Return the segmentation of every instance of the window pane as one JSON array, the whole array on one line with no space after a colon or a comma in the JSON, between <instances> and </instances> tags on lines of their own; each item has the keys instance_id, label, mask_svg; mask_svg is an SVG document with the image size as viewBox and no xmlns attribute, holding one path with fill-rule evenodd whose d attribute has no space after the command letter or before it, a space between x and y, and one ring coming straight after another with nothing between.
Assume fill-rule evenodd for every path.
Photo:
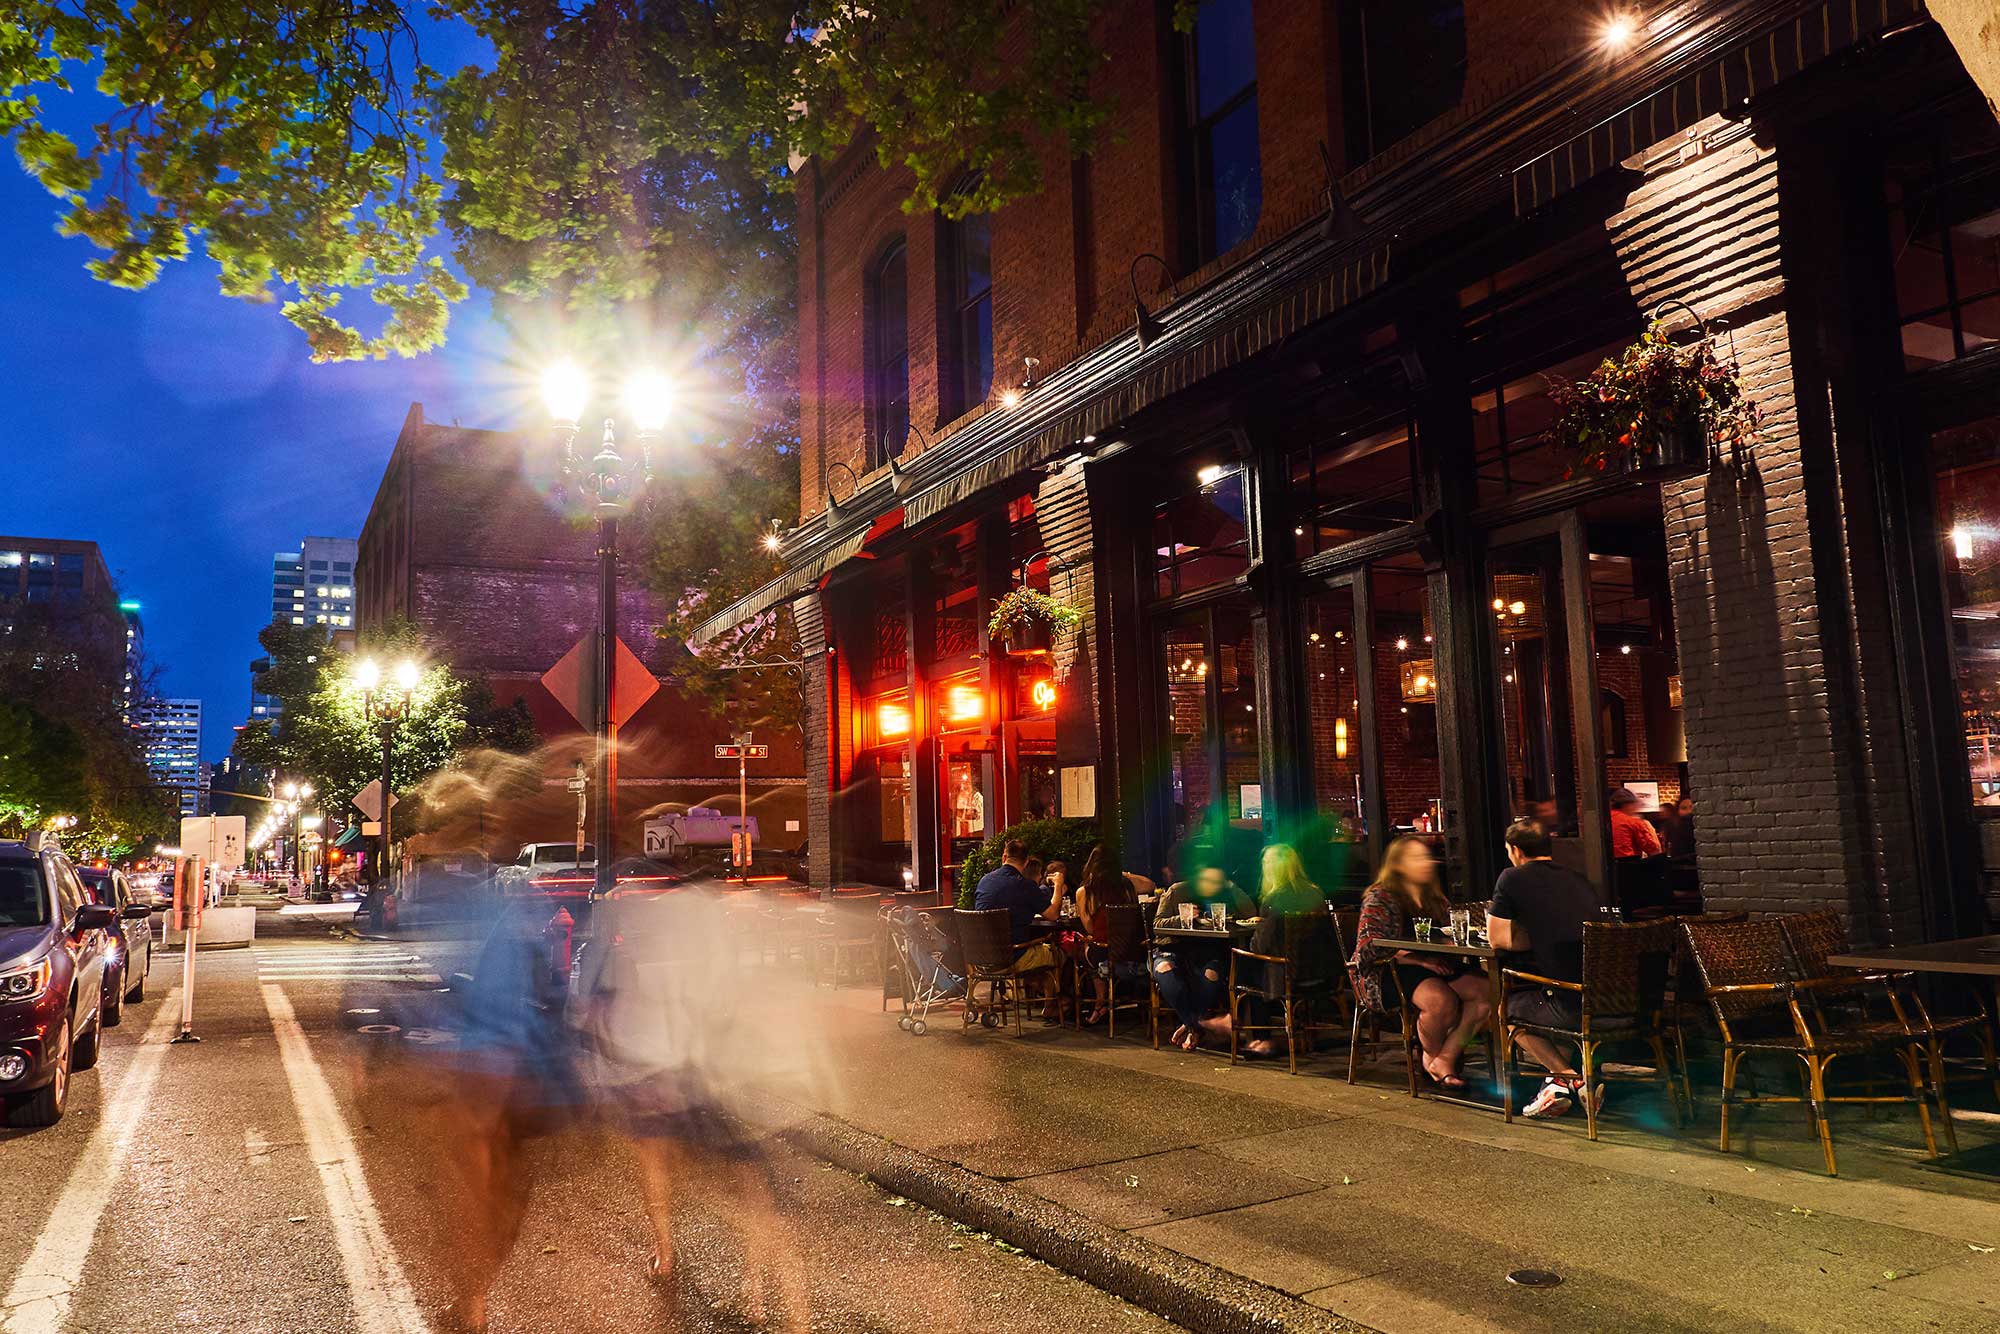
<instances>
[{"instance_id":1,"label":"window pane","mask_svg":"<svg viewBox=\"0 0 2000 1334\"><path fill-rule=\"evenodd\" d=\"M990 390L993 376L993 355L992 307L990 295L980 299L961 313L960 350L963 360L960 411L968 411L985 400Z\"/></svg>"},{"instance_id":2,"label":"window pane","mask_svg":"<svg viewBox=\"0 0 2000 1334\"><path fill-rule=\"evenodd\" d=\"M1197 101L1197 115L1205 120L1256 78L1251 0L1205 0L1199 8L1195 33Z\"/></svg>"},{"instance_id":3,"label":"window pane","mask_svg":"<svg viewBox=\"0 0 2000 1334\"><path fill-rule=\"evenodd\" d=\"M1369 570L1373 603L1374 685L1387 835L1415 833L1425 838L1443 862L1444 841L1441 829L1442 780L1437 740L1435 655L1428 618L1428 588L1420 559L1412 554L1377 564Z\"/></svg>"},{"instance_id":4,"label":"window pane","mask_svg":"<svg viewBox=\"0 0 2000 1334\"><path fill-rule=\"evenodd\" d=\"M2000 416L1934 435L1932 442L1940 541L1955 666L1964 717L1973 802L1980 807L2000 808Z\"/></svg>"},{"instance_id":5,"label":"window pane","mask_svg":"<svg viewBox=\"0 0 2000 1334\"><path fill-rule=\"evenodd\" d=\"M1173 841L1179 843L1204 820L1213 795L1208 748L1209 729L1207 690L1210 667L1205 648L1203 624L1200 620L1170 627L1163 635L1161 655L1170 716L1169 771Z\"/></svg>"},{"instance_id":6,"label":"window pane","mask_svg":"<svg viewBox=\"0 0 2000 1334\"><path fill-rule=\"evenodd\" d=\"M2000 314L1988 299L2000 294L2000 129L1983 107L1965 107L1953 112L1940 130L1898 141L1891 150L1883 186L1890 211L1890 258L1902 322L1901 336L1906 368L1914 371L1971 354L2000 337Z\"/></svg>"},{"instance_id":7,"label":"window pane","mask_svg":"<svg viewBox=\"0 0 2000 1334\"><path fill-rule=\"evenodd\" d=\"M1248 554L1244 479L1240 469L1227 474L1189 494L1163 504L1156 514L1156 551L1162 596L1188 592L1237 577L1248 568Z\"/></svg>"},{"instance_id":8,"label":"window pane","mask_svg":"<svg viewBox=\"0 0 2000 1334\"><path fill-rule=\"evenodd\" d=\"M1362 0L1343 7L1344 95L1350 160L1356 164L1376 155L1457 105L1463 92L1467 57L1463 0Z\"/></svg>"},{"instance_id":9,"label":"window pane","mask_svg":"<svg viewBox=\"0 0 2000 1334\"><path fill-rule=\"evenodd\" d=\"M1361 784L1361 740L1359 720L1359 697L1351 589L1342 587L1314 595L1306 600L1304 661L1306 665L1315 800L1317 811L1332 822L1335 839L1358 844L1365 836Z\"/></svg>"},{"instance_id":10,"label":"window pane","mask_svg":"<svg viewBox=\"0 0 2000 1334\"><path fill-rule=\"evenodd\" d=\"M907 255L900 245L877 267L873 298L875 380L873 394L874 417L878 431L878 459L898 457L904 452L909 434L908 382L909 372L907 305Z\"/></svg>"},{"instance_id":11,"label":"window pane","mask_svg":"<svg viewBox=\"0 0 2000 1334\"><path fill-rule=\"evenodd\" d=\"M984 214L965 217L954 224L955 290L958 302L962 305L988 291L991 285L990 218Z\"/></svg>"},{"instance_id":12,"label":"window pane","mask_svg":"<svg viewBox=\"0 0 2000 1334\"><path fill-rule=\"evenodd\" d=\"M1214 238L1210 255L1224 254L1252 236L1261 210L1261 171L1259 153L1256 99L1254 95L1209 128L1208 157L1212 172L1210 233Z\"/></svg>"}]
</instances>

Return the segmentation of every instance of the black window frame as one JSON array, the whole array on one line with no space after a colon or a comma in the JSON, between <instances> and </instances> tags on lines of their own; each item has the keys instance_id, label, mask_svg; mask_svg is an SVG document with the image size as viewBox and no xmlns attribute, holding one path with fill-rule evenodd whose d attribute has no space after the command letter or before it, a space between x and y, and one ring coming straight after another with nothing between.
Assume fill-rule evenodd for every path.
<instances>
[{"instance_id":1,"label":"black window frame","mask_svg":"<svg viewBox=\"0 0 2000 1334\"><path fill-rule=\"evenodd\" d=\"M1464 97L1467 67L1467 42L1464 0L1344 0L1340 8L1340 33L1343 117L1348 167L1358 166L1374 158L1458 105ZM1427 3L1444 25L1456 24L1455 60L1440 71L1432 52L1397 52L1414 58L1415 69L1383 69L1389 50L1371 50L1369 18L1370 10L1393 9L1406 18L1419 3ZM1437 99L1413 114L1406 110L1402 121L1378 125L1387 106L1373 93L1378 82L1389 88L1417 88Z\"/></svg>"},{"instance_id":2,"label":"black window frame","mask_svg":"<svg viewBox=\"0 0 2000 1334\"><path fill-rule=\"evenodd\" d=\"M868 465L871 471L904 454L909 434L910 334L909 318L908 247L905 239L899 236L883 248L868 272L866 297L868 398L866 418L871 432L868 448ZM885 313L888 295L884 280L892 265L901 266L901 353L889 343ZM891 379L891 366L900 364L900 376Z\"/></svg>"},{"instance_id":3,"label":"black window frame","mask_svg":"<svg viewBox=\"0 0 2000 1334\"><path fill-rule=\"evenodd\" d=\"M1217 127L1248 105L1253 127L1258 124L1258 80L1254 28L1254 5L1245 3L1245 15L1251 18L1250 53L1251 77L1208 113L1202 112L1199 55L1200 19L1180 38L1183 201L1184 267L1197 268L1251 239L1255 234L1257 219L1252 220L1249 230L1226 247L1219 244L1214 137ZM1261 140L1253 135L1253 170L1258 183L1258 215L1261 219Z\"/></svg>"},{"instance_id":4,"label":"black window frame","mask_svg":"<svg viewBox=\"0 0 2000 1334\"><path fill-rule=\"evenodd\" d=\"M991 213L969 213L956 218L941 218L939 309L941 358L939 368L940 424L954 420L982 404L991 392L994 372L994 332ZM987 263L985 287L971 291L965 231L974 224L985 228ZM981 384L971 335L974 321L983 321L988 356Z\"/></svg>"}]
</instances>

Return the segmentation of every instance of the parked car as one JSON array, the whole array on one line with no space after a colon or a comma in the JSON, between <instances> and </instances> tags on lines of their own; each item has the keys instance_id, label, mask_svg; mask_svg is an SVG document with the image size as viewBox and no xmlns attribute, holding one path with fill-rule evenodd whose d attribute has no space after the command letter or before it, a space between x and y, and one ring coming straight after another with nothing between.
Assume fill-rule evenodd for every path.
<instances>
[{"instance_id":1,"label":"parked car","mask_svg":"<svg viewBox=\"0 0 2000 1334\"><path fill-rule=\"evenodd\" d=\"M155 943L154 906L137 896L125 872L113 868L81 867L77 871L94 903L113 908L118 916L111 929L112 947L105 971L104 1027L116 1027L121 1020L123 1003L142 1001Z\"/></svg>"},{"instance_id":2,"label":"parked car","mask_svg":"<svg viewBox=\"0 0 2000 1334\"><path fill-rule=\"evenodd\" d=\"M0 842L0 1099L8 1124L21 1127L53 1125L66 1107L71 1074L95 1065L101 1043L105 968L118 915L112 908L92 902L70 862L53 842L31 834L27 840Z\"/></svg>"}]
</instances>

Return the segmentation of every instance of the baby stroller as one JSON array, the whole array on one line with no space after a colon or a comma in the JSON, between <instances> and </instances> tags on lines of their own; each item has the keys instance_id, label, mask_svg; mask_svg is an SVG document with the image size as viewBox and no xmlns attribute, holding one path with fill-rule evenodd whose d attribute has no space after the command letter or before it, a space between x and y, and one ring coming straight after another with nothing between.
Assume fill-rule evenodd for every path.
<instances>
[{"instance_id":1,"label":"baby stroller","mask_svg":"<svg viewBox=\"0 0 2000 1334\"><path fill-rule=\"evenodd\" d=\"M899 1028L918 1037L927 1033L927 1021L932 1005L963 999L966 979L948 969L943 958L949 943L929 919L913 908L890 906L883 913L896 959L902 972L905 1012L899 1019Z\"/></svg>"}]
</instances>

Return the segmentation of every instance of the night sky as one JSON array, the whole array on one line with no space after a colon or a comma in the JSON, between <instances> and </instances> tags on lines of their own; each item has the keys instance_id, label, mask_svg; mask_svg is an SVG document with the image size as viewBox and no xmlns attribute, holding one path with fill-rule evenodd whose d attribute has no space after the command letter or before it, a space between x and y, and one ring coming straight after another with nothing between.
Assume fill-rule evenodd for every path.
<instances>
[{"instance_id":1,"label":"night sky","mask_svg":"<svg viewBox=\"0 0 2000 1334\"><path fill-rule=\"evenodd\" d=\"M259 652L254 635L268 621L272 556L309 534L357 537L410 402L422 401L429 419L478 426L503 425L505 348L478 295L455 313L446 349L417 359L314 366L302 336L269 307L219 296L213 266L199 256L172 268L153 288L134 293L98 283L83 268L94 248L55 234L59 203L19 170L8 151L0 162L0 438L6 485L0 492L0 533L97 540L123 597L138 600L162 692L204 701L204 759L224 756L248 710L248 664Z\"/></svg>"}]
</instances>

